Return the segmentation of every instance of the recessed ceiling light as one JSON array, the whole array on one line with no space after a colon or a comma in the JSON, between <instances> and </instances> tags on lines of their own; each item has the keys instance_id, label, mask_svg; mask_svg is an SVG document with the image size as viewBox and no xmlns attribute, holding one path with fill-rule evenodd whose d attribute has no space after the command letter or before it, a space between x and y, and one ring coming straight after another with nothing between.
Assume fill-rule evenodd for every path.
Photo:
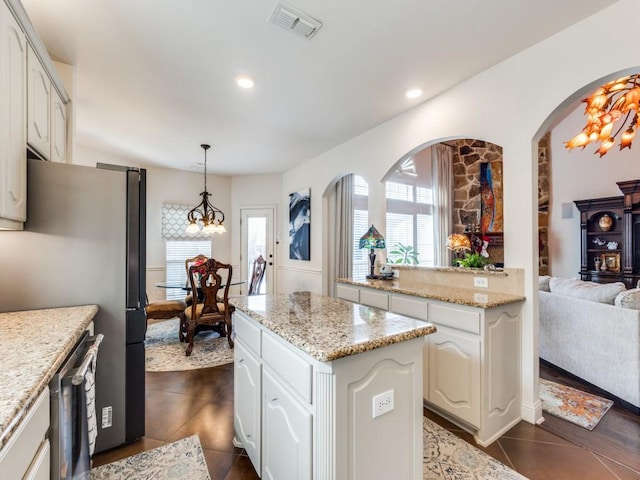
<instances>
[{"instance_id":1,"label":"recessed ceiling light","mask_svg":"<svg viewBox=\"0 0 640 480\"><path fill-rule=\"evenodd\" d=\"M422 95L423 91L419 88L412 88L405 91L405 96L408 98L413 99L411 98L416 98Z\"/></svg>"},{"instance_id":2,"label":"recessed ceiling light","mask_svg":"<svg viewBox=\"0 0 640 480\"><path fill-rule=\"evenodd\" d=\"M238 75L235 79L236 83L239 87L247 89L255 87L254 86L254 81L250 76L246 75Z\"/></svg>"}]
</instances>

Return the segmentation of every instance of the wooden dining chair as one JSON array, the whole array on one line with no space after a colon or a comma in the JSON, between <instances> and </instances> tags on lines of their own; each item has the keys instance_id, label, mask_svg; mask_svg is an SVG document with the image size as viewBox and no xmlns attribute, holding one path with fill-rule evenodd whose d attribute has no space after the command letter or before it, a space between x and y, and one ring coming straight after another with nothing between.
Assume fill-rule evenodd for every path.
<instances>
[{"instance_id":1,"label":"wooden dining chair","mask_svg":"<svg viewBox=\"0 0 640 480\"><path fill-rule=\"evenodd\" d=\"M161 300L149 303L147 296L145 294L146 302L145 311L147 323L149 319L156 320L160 320L176 318L179 318L178 333L180 342L184 342L187 334L187 326L186 317L184 312L187 307L186 303L181 300Z\"/></svg>"},{"instance_id":2,"label":"wooden dining chair","mask_svg":"<svg viewBox=\"0 0 640 480\"><path fill-rule=\"evenodd\" d=\"M262 255L259 255L253 262L252 274L247 295L257 295L260 291L261 284L264 278L266 262Z\"/></svg>"},{"instance_id":3,"label":"wooden dining chair","mask_svg":"<svg viewBox=\"0 0 640 480\"><path fill-rule=\"evenodd\" d=\"M190 265L189 270L189 276L192 292L202 292L202 301L192 302L191 306L186 308L184 312L187 320L187 339L188 345L185 352L186 356L190 356L193 350L193 343L197 326L209 326L222 325L224 334L227 338L229 348L234 348L232 337L232 319L233 308L229 303L229 289L232 277L232 265L222 263L210 258L202 265ZM222 278L226 271L226 278Z\"/></svg>"},{"instance_id":4,"label":"wooden dining chair","mask_svg":"<svg viewBox=\"0 0 640 480\"><path fill-rule=\"evenodd\" d=\"M190 288L189 271L189 267L192 265L199 265L203 264L207 261L208 257L202 254L199 254L192 258L187 258L185 261L185 268L187 275L186 287ZM193 289L185 297L185 302L188 308L192 303L192 299Z\"/></svg>"}]
</instances>

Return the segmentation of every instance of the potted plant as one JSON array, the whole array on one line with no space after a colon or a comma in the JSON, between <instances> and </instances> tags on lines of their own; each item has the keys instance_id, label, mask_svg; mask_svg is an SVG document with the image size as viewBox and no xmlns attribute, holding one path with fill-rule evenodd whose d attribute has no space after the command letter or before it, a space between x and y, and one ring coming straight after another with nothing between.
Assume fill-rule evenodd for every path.
<instances>
[{"instance_id":1,"label":"potted plant","mask_svg":"<svg viewBox=\"0 0 640 480\"><path fill-rule=\"evenodd\" d=\"M467 253L463 259L457 259L453 260L461 267L472 268L482 268L486 265L487 261L485 257L484 257L478 253Z\"/></svg>"},{"instance_id":2,"label":"potted plant","mask_svg":"<svg viewBox=\"0 0 640 480\"><path fill-rule=\"evenodd\" d=\"M389 258L390 263L401 264L413 264L417 265L419 262L419 258L418 260L419 253L413 246L409 245L404 245L401 243L397 243L393 250L389 251L389 256L398 258Z\"/></svg>"}]
</instances>

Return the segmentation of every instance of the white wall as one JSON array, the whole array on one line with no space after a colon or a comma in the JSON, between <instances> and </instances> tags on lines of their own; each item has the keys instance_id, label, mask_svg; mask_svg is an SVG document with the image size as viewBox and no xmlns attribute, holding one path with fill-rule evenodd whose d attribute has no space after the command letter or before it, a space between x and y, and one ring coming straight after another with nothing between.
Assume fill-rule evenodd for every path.
<instances>
[{"instance_id":1,"label":"white wall","mask_svg":"<svg viewBox=\"0 0 640 480\"><path fill-rule=\"evenodd\" d=\"M620 151L616 145L602 158L594 153L598 146L589 145L586 149L566 150L563 144L581 131L585 124L584 105L581 104L554 128L551 135L551 196L549 229L550 273L556 276L579 278L580 262L580 214L572 201L577 200L623 195L615 183L619 181L640 179L640 156L637 150L639 145L632 145L632 150ZM572 204L573 217L569 219L562 219L562 203Z\"/></svg>"},{"instance_id":2,"label":"white wall","mask_svg":"<svg viewBox=\"0 0 640 480\"><path fill-rule=\"evenodd\" d=\"M410 151L423 144L450 138L477 138L503 146L504 166L505 265L524 269L526 302L523 309L522 328L522 378L523 417L532 423L541 419L541 406L537 392L538 364L537 282L533 282L537 269L537 141L553 123L553 114L579 99L603 78L620 71L640 65L640 51L619 46L636 44L636 32L633 28L616 29L615 49L609 42L593 42L593 32L601 31L604 25L617 25L620 18L636 18L640 13L640 3L635 0L621 0L616 4L560 33L481 73L434 99L426 102L350 140L286 173L283 178L282 201L286 203L286 194L310 186L312 196L311 261L300 267L298 263L285 258L280 262L287 286L303 285L318 292L322 291L321 267L323 263L321 242L323 210L322 194L333 179L349 172L359 173L369 182L378 182L393 163ZM370 198L370 209L373 215L382 203L381 198ZM286 237L286 228L281 225L281 236Z\"/></svg>"}]
</instances>

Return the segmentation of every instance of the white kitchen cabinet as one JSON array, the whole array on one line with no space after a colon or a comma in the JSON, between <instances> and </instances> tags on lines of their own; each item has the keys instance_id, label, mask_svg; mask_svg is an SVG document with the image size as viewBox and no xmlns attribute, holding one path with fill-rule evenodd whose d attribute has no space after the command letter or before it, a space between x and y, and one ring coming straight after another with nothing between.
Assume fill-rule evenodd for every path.
<instances>
[{"instance_id":1,"label":"white kitchen cabinet","mask_svg":"<svg viewBox=\"0 0 640 480\"><path fill-rule=\"evenodd\" d=\"M433 323L437 329L436 333L426 336L424 340L423 359L423 395L427 406L474 434L475 441L483 446L489 445L521 419L520 381L520 328L521 302L517 302L486 308L436 300L414 295L386 291L374 288L336 283L336 294L344 299L357 298L362 302L363 297L378 305L384 305L387 300L391 312L413 317ZM402 290L400 285L394 287Z\"/></svg>"},{"instance_id":2,"label":"white kitchen cabinet","mask_svg":"<svg viewBox=\"0 0 640 480\"><path fill-rule=\"evenodd\" d=\"M428 368L425 381L425 397L429 402L473 426L480 426L480 351L481 343L479 337L437 325L438 331L427 338L428 346L425 350L425 355L428 355Z\"/></svg>"},{"instance_id":3,"label":"white kitchen cabinet","mask_svg":"<svg viewBox=\"0 0 640 480\"><path fill-rule=\"evenodd\" d=\"M56 90L52 88L51 99L51 141L50 160L54 162L66 163L67 139L67 113L66 106L62 99Z\"/></svg>"},{"instance_id":4,"label":"white kitchen cabinet","mask_svg":"<svg viewBox=\"0 0 640 480\"><path fill-rule=\"evenodd\" d=\"M30 45L29 44L27 60L27 143L33 148L45 159L50 159L51 147L51 122L52 88L51 82L44 68Z\"/></svg>"},{"instance_id":5,"label":"white kitchen cabinet","mask_svg":"<svg viewBox=\"0 0 640 480\"><path fill-rule=\"evenodd\" d=\"M263 405L263 453L262 478L270 480L303 480L312 478L312 426L313 414L283 386L269 371L265 370L263 377L264 382Z\"/></svg>"},{"instance_id":6,"label":"white kitchen cabinet","mask_svg":"<svg viewBox=\"0 0 640 480\"><path fill-rule=\"evenodd\" d=\"M241 439L243 446L257 471L261 472L261 417L261 408L262 384L261 365L258 359L244 347L243 341L236 338L234 350L234 363L235 367L234 376L235 387L234 392L234 423L237 437Z\"/></svg>"},{"instance_id":7,"label":"white kitchen cabinet","mask_svg":"<svg viewBox=\"0 0 640 480\"><path fill-rule=\"evenodd\" d=\"M11 479L33 478L34 479L49 478L50 474L49 451L49 442L45 437L49 428L50 420L50 409L49 388L47 387L39 396L20 423L6 445L0 451L0 470L2 478Z\"/></svg>"},{"instance_id":8,"label":"white kitchen cabinet","mask_svg":"<svg viewBox=\"0 0 640 480\"><path fill-rule=\"evenodd\" d=\"M27 44L26 37L4 2L0 2L0 229L21 229L26 217L26 102Z\"/></svg>"}]
</instances>

